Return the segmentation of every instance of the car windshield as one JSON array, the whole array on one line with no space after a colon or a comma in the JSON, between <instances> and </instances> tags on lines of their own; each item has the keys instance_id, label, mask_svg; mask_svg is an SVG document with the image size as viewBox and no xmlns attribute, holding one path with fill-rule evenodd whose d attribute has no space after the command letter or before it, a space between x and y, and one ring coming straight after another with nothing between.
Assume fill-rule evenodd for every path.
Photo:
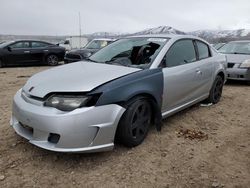
<instances>
[{"instance_id":1,"label":"car windshield","mask_svg":"<svg viewBox=\"0 0 250 188\"><path fill-rule=\"evenodd\" d=\"M224 43L216 43L218 44L214 44L213 47L218 50L224 45L226 44Z\"/></svg>"},{"instance_id":2,"label":"car windshield","mask_svg":"<svg viewBox=\"0 0 250 188\"><path fill-rule=\"evenodd\" d=\"M13 43L15 41L10 41L8 42L4 42L0 44L0 48L3 48Z\"/></svg>"},{"instance_id":3,"label":"car windshield","mask_svg":"<svg viewBox=\"0 0 250 188\"><path fill-rule=\"evenodd\" d=\"M250 42L231 42L229 43L228 43L221 47L218 51L222 53L229 54L249 54L250 56Z\"/></svg>"},{"instance_id":4,"label":"car windshield","mask_svg":"<svg viewBox=\"0 0 250 188\"><path fill-rule=\"evenodd\" d=\"M85 46L87 47L85 48L90 49L100 49L106 46L111 42L107 40L93 40Z\"/></svg>"},{"instance_id":5,"label":"car windshield","mask_svg":"<svg viewBox=\"0 0 250 188\"><path fill-rule=\"evenodd\" d=\"M100 50L89 58L90 61L93 61L99 63L115 64L116 65L126 66L145 69L150 67L151 64L154 60L160 51L169 39L167 38L157 38L143 37L139 37L137 38L129 38L121 39L115 42Z\"/></svg>"}]
</instances>

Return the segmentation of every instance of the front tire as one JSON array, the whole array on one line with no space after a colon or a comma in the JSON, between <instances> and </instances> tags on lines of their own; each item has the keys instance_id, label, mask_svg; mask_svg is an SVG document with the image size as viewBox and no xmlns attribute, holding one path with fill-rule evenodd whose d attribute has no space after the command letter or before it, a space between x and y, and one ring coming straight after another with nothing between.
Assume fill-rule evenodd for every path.
<instances>
[{"instance_id":1,"label":"front tire","mask_svg":"<svg viewBox=\"0 0 250 188\"><path fill-rule=\"evenodd\" d=\"M209 96L207 100L208 103L212 103L215 104L219 102L222 95L222 93L224 82L222 77L218 75L217 75L213 84L212 88L211 88Z\"/></svg>"},{"instance_id":2,"label":"front tire","mask_svg":"<svg viewBox=\"0 0 250 188\"><path fill-rule=\"evenodd\" d=\"M59 61L58 57L56 55L52 54L50 55L48 55L47 58L47 64L50 66L54 66L58 65Z\"/></svg>"},{"instance_id":3,"label":"front tire","mask_svg":"<svg viewBox=\"0 0 250 188\"><path fill-rule=\"evenodd\" d=\"M152 109L150 104L146 98L142 97L138 97L128 103L127 108L120 121L117 129L116 138L120 143L128 147L134 147L142 143L143 141L146 137L151 123L152 117Z\"/></svg>"}]
</instances>

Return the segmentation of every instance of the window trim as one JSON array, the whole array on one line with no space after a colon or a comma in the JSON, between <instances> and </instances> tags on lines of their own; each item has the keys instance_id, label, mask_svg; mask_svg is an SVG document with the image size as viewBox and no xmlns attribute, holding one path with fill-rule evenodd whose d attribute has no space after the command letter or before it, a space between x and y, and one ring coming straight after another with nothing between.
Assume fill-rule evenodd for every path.
<instances>
[{"instance_id":1,"label":"window trim","mask_svg":"<svg viewBox=\"0 0 250 188\"><path fill-rule=\"evenodd\" d=\"M182 38L177 40L176 40L168 49L164 56L161 60L161 63L157 66L160 68L173 68L171 67L163 66L163 60L166 59L166 56L169 51L172 47L174 45L178 42L184 40L188 40L192 41L192 43L194 48L196 60L188 63L175 66L172 67L176 67L188 64L197 62L198 60L199 62L197 51L195 45L195 43L194 45L196 39L192 38Z\"/></svg>"}]
</instances>

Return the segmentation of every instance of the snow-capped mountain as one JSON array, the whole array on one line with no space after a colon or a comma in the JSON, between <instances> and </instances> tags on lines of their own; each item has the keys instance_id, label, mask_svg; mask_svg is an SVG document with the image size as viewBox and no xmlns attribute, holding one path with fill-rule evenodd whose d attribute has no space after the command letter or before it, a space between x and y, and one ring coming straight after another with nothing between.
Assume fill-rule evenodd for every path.
<instances>
[{"instance_id":1,"label":"snow-capped mountain","mask_svg":"<svg viewBox=\"0 0 250 188\"><path fill-rule=\"evenodd\" d=\"M172 28L174 27L166 26L160 26L155 28L151 28L138 32L132 34L135 35L140 35L155 34L185 34L185 32Z\"/></svg>"},{"instance_id":2,"label":"snow-capped mountain","mask_svg":"<svg viewBox=\"0 0 250 188\"><path fill-rule=\"evenodd\" d=\"M202 38L210 39L215 38L213 39L220 38L238 38L250 36L250 30L244 29L241 29L237 30L200 30L187 33L189 34L201 37Z\"/></svg>"},{"instance_id":3,"label":"snow-capped mountain","mask_svg":"<svg viewBox=\"0 0 250 188\"><path fill-rule=\"evenodd\" d=\"M140 35L157 34L180 34L184 35L186 34L191 35L198 36L205 39L206 40L216 42L222 39L226 41L228 40L243 39L250 39L250 30L245 29L231 30L201 30L189 32L184 32L169 26L160 26L158 27L146 29L138 32L128 34L122 33L117 33L101 32L95 33L91 35L92 38L109 37L113 37L118 38L122 36Z\"/></svg>"}]
</instances>

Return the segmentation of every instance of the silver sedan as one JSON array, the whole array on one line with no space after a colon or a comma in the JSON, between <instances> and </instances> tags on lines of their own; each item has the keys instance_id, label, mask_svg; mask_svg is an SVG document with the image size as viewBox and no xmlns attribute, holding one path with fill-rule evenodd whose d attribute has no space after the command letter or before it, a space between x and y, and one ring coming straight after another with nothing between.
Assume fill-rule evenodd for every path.
<instances>
[{"instance_id":1,"label":"silver sedan","mask_svg":"<svg viewBox=\"0 0 250 188\"><path fill-rule=\"evenodd\" d=\"M102 49L85 61L65 65L47 70L34 75L27 82L16 94L14 98L11 125L17 133L36 146L49 150L61 152L91 152L112 150L115 142L119 142L130 148L141 144L147 135L150 125L154 125L159 132L161 128L161 120L179 111L203 100L216 104L221 98L223 85L226 79L225 67L226 61L225 55L220 54L205 41L197 37L176 35L151 35L147 36L138 36L121 39Z\"/></svg>"},{"instance_id":2,"label":"silver sedan","mask_svg":"<svg viewBox=\"0 0 250 188\"><path fill-rule=\"evenodd\" d=\"M226 44L218 50L222 53L226 55L228 64L227 65L227 70L226 68L228 79L237 80L241 80L246 81L250 84L250 41L234 41Z\"/></svg>"}]
</instances>

